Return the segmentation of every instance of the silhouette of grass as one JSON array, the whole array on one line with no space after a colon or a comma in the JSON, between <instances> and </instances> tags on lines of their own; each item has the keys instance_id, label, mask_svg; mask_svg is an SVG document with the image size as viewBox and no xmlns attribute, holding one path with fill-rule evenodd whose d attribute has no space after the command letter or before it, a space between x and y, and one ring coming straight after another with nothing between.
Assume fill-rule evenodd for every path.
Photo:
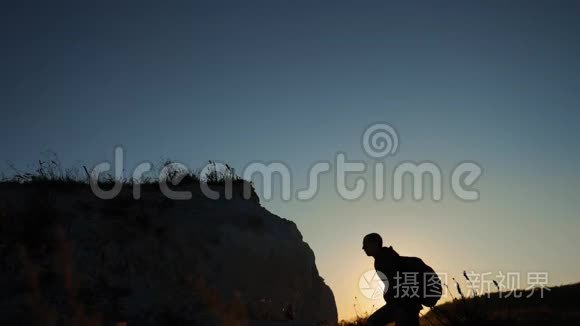
<instances>
[{"instance_id":1,"label":"silhouette of grass","mask_svg":"<svg viewBox=\"0 0 580 326\"><path fill-rule=\"evenodd\" d=\"M461 325L531 325L562 324L580 324L580 313L577 312L577 308L580 303L580 284L574 284L550 288L549 292L545 290L542 296L539 288L518 291L522 296L509 295L512 291L497 292L475 295L454 300L440 304L426 314L421 320L426 324L435 326L444 325L452 326ZM495 283L495 287L499 289L499 284ZM462 288L457 284L458 292Z\"/></svg>"},{"instance_id":2,"label":"silhouette of grass","mask_svg":"<svg viewBox=\"0 0 580 326\"><path fill-rule=\"evenodd\" d=\"M170 186L176 187L198 185L202 183L212 186L223 186L229 183L235 186L249 184L254 191L251 182L244 179L235 174L235 170L226 163L221 168L213 161L209 161L208 170L204 175L200 170L190 171L177 165L171 160L163 160L158 164L159 168L154 170L150 175L144 175L138 180L127 177L115 177L109 173L104 173L99 176L98 185L105 190L110 189L117 183L128 185L138 184L144 187L158 188L160 180L166 180ZM49 153L49 158L42 160L38 160L32 170L22 170L11 163L7 164L12 172L8 177L3 171L0 175L0 184L25 184L44 185L56 188L84 186L89 185L90 175L89 170L86 166L78 167L64 168L55 153Z\"/></svg>"},{"instance_id":3,"label":"silhouette of grass","mask_svg":"<svg viewBox=\"0 0 580 326\"><path fill-rule=\"evenodd\" d=\"M441 303L421 316L420 324L430 326L457 326L490 325L500 326L509 325L535 326L546 325L580 325L580 313L577 308L580 304L580 283L560 286L551 288L541 296L539 288L518 291L522 295L518 297L508 295L509 291L499 291L500 287L498 283L494 282L497 292L469 296L465 296L460 285L456 281L456 291L460 298L456 298L451 292L452 301ZM366 326L369 313L360 314L357 308L358 304L357 298L355 296L355 318L348 320L341 320L338 326ZM468 276L464 275L467 281L471 281Z\"/></svg>"}]
</instances>

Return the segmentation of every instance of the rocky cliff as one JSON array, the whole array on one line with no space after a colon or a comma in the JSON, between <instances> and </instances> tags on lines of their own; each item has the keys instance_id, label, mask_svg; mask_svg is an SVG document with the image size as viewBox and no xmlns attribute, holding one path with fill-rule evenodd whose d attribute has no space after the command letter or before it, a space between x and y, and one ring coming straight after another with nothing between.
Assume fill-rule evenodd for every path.
<instances>
[{"instance_id":1,"label":"rocky cliff","mask_svg":"<svg viewBox=\"0 0 580 326\"><path fill-rule=\"evenodd\" d=\"M28 184L0 183L0 308L0 323L6 325L165 325L246 325L288 321L317 325L336 323L337 313L333 294L317 271L314 254L293 222L270 213L259 204L256 196L249 200L236 196L230 200L211 200L194 190L192 200L180 201L170 200L154 189L145 189L140 200L134 200L130 189L125 189L114 199L102 200L93 195L88 185Z\"/></svg>"}]
</instances>

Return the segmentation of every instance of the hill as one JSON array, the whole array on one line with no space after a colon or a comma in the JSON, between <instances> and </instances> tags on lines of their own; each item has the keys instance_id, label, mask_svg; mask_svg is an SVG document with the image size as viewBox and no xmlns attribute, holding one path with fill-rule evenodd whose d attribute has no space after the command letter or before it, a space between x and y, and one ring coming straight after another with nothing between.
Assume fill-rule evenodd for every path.
<instances>
[{"instance_id":1,"label":"hill","mask_svg":"<svg viewBox=\"0 0 580 326\"><path fill-rule=\"evenodd\" d=\"M235 182L233 199L209 199L199 191L200 180L194 180L179 186L180 190L190 189L193 194L191 200L169 200L154 184L144 185L140 199L135 199L131 184L125 184L119 195L109 201L97 198L86 183L51 179L34 180L29 178L26 182L0 182L0 325L125 325L244 325L261 324L265 321L305 321L307 326L320 322L336 324L337 314L333 293L320 276L316 267L314 254L293 222L271 213L261 206L255 192L248 200L240 195L240 185L247 185L245 181ZM225 189L223 183L216 182L207 185L223 196Z\"/></svg>"},{"instance_id":2,"label":"hill","mask_svg":"<svg viewBox=\"0 0 580 326\"><path fill-rule=\"evenodd\" d=\"M519 291L520 297L516 298L513 293L503 292L497 292L480 296L463 299L458 299L438 306L423 317L422 324L435 326L442 325L523 325L531 326L538 325L580 325L580 283L549 288L545 288L542 296L539 289Z\"/></svg>"}]
</instances>

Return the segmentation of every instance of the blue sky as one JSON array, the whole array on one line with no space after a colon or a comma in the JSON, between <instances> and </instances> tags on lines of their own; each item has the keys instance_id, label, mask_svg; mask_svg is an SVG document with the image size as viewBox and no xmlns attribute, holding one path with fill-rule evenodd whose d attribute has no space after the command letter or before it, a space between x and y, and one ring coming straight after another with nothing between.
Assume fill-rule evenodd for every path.
<instances>
[{"instance_id":1,"label":"blue sky","mask_svg":"<svg viewBox=\"0 0 580 326\"><path fill-rule=\"evenodd\" d=\"M402 254L422 256L438 269L459 275L463 269L496 272L500 270L549 270L552 285L580 280L578 226L579 149L580 95L579 8L576 2L490 1L483 3L449 2L355 2L329 1L175 2L171 4L138 1L85 3L59 1L1 5L0 143L3 160L24 168L37 161L47 149L57 153L64 165L92 164L111 158L115 144L126 149L128 169L143 160L177 159L196 169L210 159L224 161L239 169L254 161L284 161L292 170L296 187L306 184L308 168L318 160L332 160L339 150L349 158L367 160L359 141L366 125L382 120L396 127L400 138L399 153L385 162L390 166L404 160L437 162L447 177L454 165L463 160L477 161L485 171L478 184L482 199L475 203L463 203L446 192L441 203L363 199L348 203L337 196L331 179L323 179L320 195L308 202L274 200L263 205L281 216L295 221L316 255L321 274L334 290L341 317L352 316L353 297L357 295L358 277L373 265L360 249L363 234L377 230Z\"/></svg>"}]
</instances>

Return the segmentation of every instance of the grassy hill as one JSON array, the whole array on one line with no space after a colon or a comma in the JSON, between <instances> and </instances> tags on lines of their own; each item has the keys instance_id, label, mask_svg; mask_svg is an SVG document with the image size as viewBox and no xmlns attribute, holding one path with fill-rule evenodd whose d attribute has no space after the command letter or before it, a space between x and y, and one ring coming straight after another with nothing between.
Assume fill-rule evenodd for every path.
<instances>
[{"instance_id":1,"label":"grassy hill","mask_svg":"<svg viewBox=\"0 0 580 326\"><path fill-rule=\"evenodd\" d=\"M512 293L508 297L508 292L493 293L471 298L455 300L438 306L423 317L423 324L428 325L580 325L580 283L544 289L542 297L539 289L518 292L521 296L517 298Z\"/></svg>"},{"instance_id":2,"label":"grassy hill","mask_svg":"<svg viewBox=\"0 0 580 326\"><path fill-rule=\"evenodd\" d=\"M523 291L518 291L518 298L514 297L514 293L498 292L463 299L459 299L439 305L424 315L421 319L421 325L434 326L442 326L503 325L524 325L528 326L543 325L580 325L580 283L544 289L542 298L539 289ZM342 322L341 326L366 326L366 318L361 317L347 322Z\"/></svg>"}]
</instances>

